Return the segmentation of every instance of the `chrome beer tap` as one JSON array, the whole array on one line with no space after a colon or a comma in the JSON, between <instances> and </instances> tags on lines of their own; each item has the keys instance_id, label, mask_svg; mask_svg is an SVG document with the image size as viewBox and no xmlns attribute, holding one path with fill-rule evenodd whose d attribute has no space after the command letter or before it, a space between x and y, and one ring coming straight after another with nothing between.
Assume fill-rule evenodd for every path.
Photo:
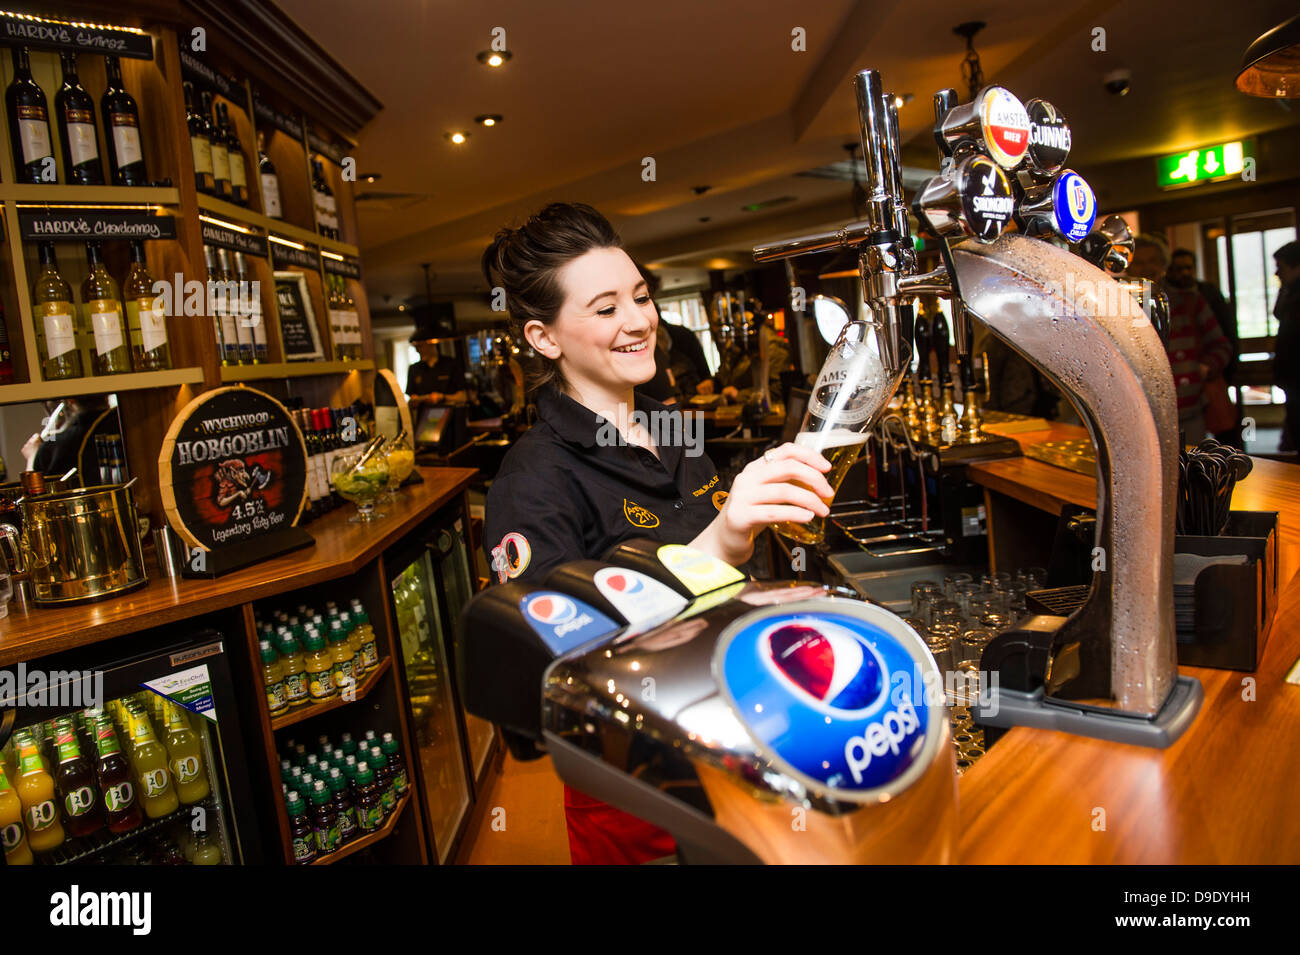
<instances>
[{"instance_id":1,"label":"chrome beer tap","mask_svg":"<svg viewBox=\"0 0 1300 955\"><path fill-rule=\"evenodd\" d=\"M983 655L982 668L1001 674L995 707L981 707L981 718L991 725L1033 725L1151 746L1167 746L1191 723L1203 695L1198 681L1177 674L1172 611L1173 516L1177 484L1177 415L1172 375L1156 328L1115 280L1066 246L1089 237L1097 201L1081 176L1064 168L1070 137L1068 127L1051 104L1032 101L1033 115L1006 88L988 86L963 106L949 90L936 95L935 137L943 157L940 172L921 187L912 206L920 222L938 236L944 266L924 275L915 274L914 257L902 255L893 199L883 187L889 143L878 74L866 70L855 79L871 192L867 222L754 250L759 262L845 246L860 247L864 295L874 311L896 332L898 301L928 291L947 295L1055 383L1075 405L1098 450L1096 569L1084 604L1067 617L1037 617L995 639ZM964 317L955 330L968 365L969 337ZM1005 231L1015 219L1043 239ZM1123 254L1107 241L1106 256Z\"/></svg>"}]
</instances>

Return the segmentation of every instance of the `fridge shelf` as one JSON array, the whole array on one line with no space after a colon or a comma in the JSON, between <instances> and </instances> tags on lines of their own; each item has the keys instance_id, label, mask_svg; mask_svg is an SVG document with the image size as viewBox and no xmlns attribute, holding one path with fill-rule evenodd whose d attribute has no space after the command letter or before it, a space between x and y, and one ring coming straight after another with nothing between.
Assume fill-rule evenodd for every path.
<instances>
[{"instance_id":1,"label":"fridge shelf","mask_svg":"<svg viewBox=\"0 0 1300 955\"><path fill-rule=\"evenodd\" d=\"M408 790L407 794L400 798L385 823L376 831L347 843L338 850L328 855L319 857L309 865L331 865L384 839L392 832L410 800L412 791Z\"/></svg>"},{"instance_id":2,"label":"fridge shelf","mask_svg":"<svg viewBox=\"0 0 1300 955\"><path fill-rule=\"evenodd\" d=\"M384 657L379 662L375 670L364 678L352 700L344 699L340 696L321 704L308 704L290 712L271 719L272 730L277 731L304 721L317 715L334 710L365 698L377 684L379 680L391 667L391 657Z\"/></svg>"},{"instance_id":3,"label":"fridge shelf","mask_svg":"<svg viewBox=\"0 0 1300 955\"><path fill-rule=\"evenodd\" d=\"M112 834L104 830L76 840L77 846L64 845L48 853L41 853L37 857L42 864L57 865L67 865L83 863L111 849L122 846L150 833L182 820L189 813L199 806L219 819L220 808L213 794L195 803L179 805L177 809L165 816L143 822L135 828L127 832Z\"/></svg>"}]
</instances>

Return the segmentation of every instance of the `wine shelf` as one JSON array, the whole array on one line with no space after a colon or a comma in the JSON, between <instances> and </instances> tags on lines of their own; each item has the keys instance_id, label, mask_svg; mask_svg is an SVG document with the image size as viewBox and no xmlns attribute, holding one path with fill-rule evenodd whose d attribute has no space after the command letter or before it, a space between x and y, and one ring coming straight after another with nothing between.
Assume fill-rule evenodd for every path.
<instances>
[{"instance_id":1,"label":"wine shelf","mask_svg":"<svg viewBox=\"0 0 1300 955\"><path fill-rule=\"evenodd\" d=\"M178 205L180 201L179 189L166 187L92 186L49 184L40 185L7 183L0 185L0 201L7 200L27 204L71 204L97 206L108 205Z\"/></svg>"},{"instance_id":2,"label":"wine shelf","mask_svg":"<svg viewBox=\"0 0 1300 955\"><path fill-rule=\"evenodd\" d=\"M368 359L357 361L309 361L239 366L226 366L221 368L221 379L223 383L350 373L354 371L372 371L375 367L375 361Z\"/></svg>"},{"instance_id":3,"label":"wine shelf","mask_svg":"<svg viewBox=\"0 0 1300 955\"><path fill-rule=\"evenodd\" d=\"M115 393L176 386L186 384L202 384L204 377L203 368L187 367L160 371L74 378L55 381L16 384L0 386L0 404L15 404L82 395Z\"/></svg>"},{"instance_id":4,"label":"wine shelf","mask_svg":"<svg viewBox=\"0 0 1300 955\"><path fill-rule=\"evenodd\" d=\"M293 225L282 220L270 218L247 208L199 193L197 200L198 207L214 216L239 224L257 229L285 239L314 245L323 250L354 257L359 255L358 247L322 236L315 232Z\"/></svg>"}]
</instances>

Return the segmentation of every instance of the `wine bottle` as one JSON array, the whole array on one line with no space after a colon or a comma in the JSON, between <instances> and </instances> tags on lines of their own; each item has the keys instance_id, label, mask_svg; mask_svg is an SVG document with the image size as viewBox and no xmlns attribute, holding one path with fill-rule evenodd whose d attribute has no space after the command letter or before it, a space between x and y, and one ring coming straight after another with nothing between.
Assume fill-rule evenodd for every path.
<instances>
[{"instance_id":1,"label":"wine bottle","mask_svg":"<svg viewBox=\"0 0 1300 955\"><path fill-rule=\"evenodd\" d=\"M82 377L82 364L76 341L76 321L71 288L59 273L54 244L46 242L39 245L39 259L41 268L33 287L33 311L42 376L45 381Z\"/></svg>"},{"instance_id":2,"label":"wine bottle","mask_svg":"<svg viewBox=\"0 0 1300 955\"><path fill-rule=\"evenodd\" d=\"M245 159L240 141L229 116L226 103L217 103L217 110L219 126L227 148L230 176L231 200L242 207L248 205L248 191Z\"/></svg>"},{"instance_id":3,"label":"wine bottle","mask_svg":"<svg viewBox=\"0 0 1300 955\"><path fill-rule=\"evenodd\" d=\"M94 346L92 366L95 375L107 375L131 372L130 348L124 329L118 286L104 266L101 247L99 241L87 241L86 250L89 273L82 286L83 306L86 312L86 324L92 331Z\"/></svg>"},{"instance_id":4,"label":"wine bottle","mask_svg":"<svg viewBox=\"0 0 1300 955\"><path fill-rule=\"evenodd\" d=\"M266 152L265 132L258 131L258 163L263 209L263 213L268 217L278 219L282 217L282 210L278 177L275 167Z\"/></svg>"},{"instance_id":5,"label":"wine bottle","mask_svg":"<svg viewBox=\"0 0 1300 955\"><path fill-rule=\"evenodd\" d=\"M224 137L213 118L213 98L211 92L205 91L201 94L202 108L201 113L207 129L211 149L214 183L214 194L219 198L230 200L231 193L230 171L228 149Z\"/></svg>"},{"instance_id":6,"label":"wine bottle","mask_svg":"<svg viewBox=\"0 0 1300 955\"><path fill-rule=\"evenodd\" d=\"M230 251L220 247L217 251L219 268L222 274L222 280L225 291L226 304L223 319L223 335L227 333L227 328L234 333L237 347L237 362L242 365L253 364L253 339L251 326L247 320L247 310L243 305L246 293L242 283L237 282L231 263Z\"/></svg>"},{"instance_id":7,"label":"wine bottle","mask_svg":"<svg viewBox=\"0 0 1300 955\"><path fill-rule=\"evenodd\" d=\"M101 98L101 110L106 138L106 145L112 185L142 186L148 183L140 136L139 112L136 103L124 88L118 56L105 56L107 86Z\"/></svg>"},{"instance_id":8,"label":"wine bottle","mask_svg":"<svg viewBox=\"0 0 1300 955\"><path fill-rule=\"evenodd\" d=\"M215 247L204 244L205 263L208 277L206 285L206 308L213 322L214 338L219 358L223 366L235 363L228 360L231 355L237 355L237 342L233 337L230 341L230 348L228 352L224 335L221 308L221 298L216 283L220 280Z\"/></svg>"},{"instance_id":9,"label":"wine bottle","mask_svg":"<svg viewBox=\"0 0 1300 955\"><path fill-rule=\"evenodd\" d=\"M14 381L12 358L7 327L4 317L3 303L0 303L0 385L10 384Z\"/></svg>"},{"instance_id":10,"label":"wine bottle","mask_svg":"<svg viewBox=\"0 0 1300 955\"><path fill-rule=\"evenodd\" d=\"M243 252L236 251L234 255L236 278L241 288L241 300L247 303L249 311L246 317L252 332L253 350L253 364L262 364L268 362L268 345L260 292L260 284L254 282L247 268L247 262Z\"/></svg>"},{"instance_id":11,"label":"wine bottle","mask_svg":"<svg viewBox=\"0 0 1300 955\"><path fill-rule=\"evenodd\" d=\"M45 92L31 76L28 50L24 46L12 49L14 77L6 90L6 101L16 172L16 180L21 183L38 184L57 181L52 159L51 138Z\"/></svg>"},{"instance_id":12,"label":"wine bottle","mask_svg":"<svg viewBox=\"0 0 1300 955\"><path fill-rule=\"evenodd\" d=\"M339 298L334 274L326 274L325 280L327 312L331 339L333 346L334 359L340 361L344 359L345 353L342 304Z\"/></svg>"},{"instance_id":13,"label":"wine bottle","mask_svg":"<svg viewBox=\"0 0 1300 955\"><path fill-rule=\"evenodd\" d=\"M77 70L77 54L69 52L60 53L63 82L55 97L55 109L58 120L66 178L69 183L84 185L104 185L104 180L96 130L93 99L80 83Z\"/></svg>"},{"instance_id":14,"label":"wine bottle","mask_svg":"<svg viewBox=\"0 0 1300 955\"><path fill-rule=\"evenodd\" d=\"M325 211L321 164L319 160L311 159L311 166L312 173L311 180L316 231L323 236L328 236L327 216Z\"/></svg>"},{"instance_id":15,"label":"wine bottle","mask_svg":"<svg viewBox=\"0 0 1300 955\"><path fill-rule=\"evenodd\" d=\"M336 240L340 238L337 214L337 207L333 193L324 177L323 164L317 164L320 171L320 184L327 227L327 236Z\"/></svg>"},{"instance_id":16,"label":"wine bottle","mask_svg":"<svg viewBox=\"0 0 1300 955\"><path fill-rule=\"evenodd\" d=\"M139 372L171 369L172 368L164 310L160 298L153 290L154 280L148 269L142 240L131 240L131 267L123 287L134 369Z\"/></svg>"},{"instance_id":17,"label":"wine bottle","mask_svg":"<svg viewBox=\"0 0 1300 955\"><path fill-rule=\"evenodd\" d=\"M192 83L185 80L183 87L186 109L186 120L190 141L196 180L196 187L199 192L206 194L213 194L214 190L213 166L211 144L207 131L207 125L198 111L196 95Z\"/></svg>"},{"instance_id":18,"label":"wine bottle","mask_svg":"<svg viewBox=\"0 0 1300 955\"><path fill-rule=\"evenodd\" d=\"M348 320L350 347L349 356L351 360L358 361L362 360L363 353L360 322L356 302L347 290L347 277L340 276L339 281L345 304L345 309Z\"/></svg>"}]
</instances>

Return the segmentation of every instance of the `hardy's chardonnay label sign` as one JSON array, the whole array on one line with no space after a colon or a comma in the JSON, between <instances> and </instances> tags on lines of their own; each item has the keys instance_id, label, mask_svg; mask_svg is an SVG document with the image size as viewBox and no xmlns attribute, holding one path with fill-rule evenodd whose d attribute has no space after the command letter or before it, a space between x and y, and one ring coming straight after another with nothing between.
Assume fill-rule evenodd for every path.
<instances>
[{"instance_id":1,"label":"hardy's chardonnay label sign","mask_svg":"<svg viewBox=\"0 0 1300 955\"><path fill-rule=\"evenodd\" d=\"M92 209L78 210L59 210L19 211L20 236L25 241L49 241L91 239L176 239L175 219L171 216L134 212L119 212Z\"/></svg>"},{"instance_id":2,"label":"hardy's chardonnay label sign","mask_svg":"<svg viewBox=\"0 0 1300 955\"><path fill-rule=\"evenodd\" d=\"M294 524L305 502L307 465L302 437L286 409L274 398L251 388L233 387L208 392L193 400L174 420L161 449L159 472L163 503L171 524L191 545L209 550L245 543L267 533L286 529Z\"/></svg>"}]
</instances>

